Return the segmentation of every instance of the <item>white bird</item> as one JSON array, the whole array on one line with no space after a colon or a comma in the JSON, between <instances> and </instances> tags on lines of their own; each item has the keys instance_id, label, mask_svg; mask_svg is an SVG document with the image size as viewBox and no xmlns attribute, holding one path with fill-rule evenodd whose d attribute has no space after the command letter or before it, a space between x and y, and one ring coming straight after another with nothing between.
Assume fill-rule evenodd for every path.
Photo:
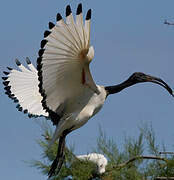
<instances>
[{"instance_id":1,"label":"white bird","mask_svg":"<svg viewBox=\"0 0 174 180\"><path fill-rule=\"evenodd\" d=\"M59 139L59 145L56 159L53 162L49 174L50 178L54 173L57 166L60 171L64 158L65 138L70 132L82 126L101 109L108 95L120 92L124 89L137 83L148 82L152 82L162 86L173 96L172 90L165 82L158 78L138 72L139 73L133 73L127 80L120 84L112 86L106 86L96 85L90 72L89 65L94 57L94 48L90 44L91 9L88 10L85 21L83 23L82 4L78 4L76 15L76 20L74 20L69 4L66 8L66 23L58 12L56 24L49 22L49 31L45 31L44 38L41 42L41 47L37 61L37 71L28 58L26 60L29 68L25 68L17 59L16 62L20 70L15 70L9 67L10 72L3 72L7 77L3 77L6 93L10 98L19 103L17 106L18 110L29 114L29 117L43 116L50 119L56 127L50 146L54 143L55 140Z\"/></svg>"},{"instance_id":2,"label":"white bird","mask_svg":"<svg viewBox=\"0 0 174 180\"><path fill-rule=\"evenodd\" d=\"M96 164L97 166L97 171L99 174L103 174L105 172L105 168L106 168L108 162L106 158L103 154L93 153L89 153L91 154L84 155L80 155L76 156L78 159L83 160L90 161Z\"/></svg>"}]
</instances>

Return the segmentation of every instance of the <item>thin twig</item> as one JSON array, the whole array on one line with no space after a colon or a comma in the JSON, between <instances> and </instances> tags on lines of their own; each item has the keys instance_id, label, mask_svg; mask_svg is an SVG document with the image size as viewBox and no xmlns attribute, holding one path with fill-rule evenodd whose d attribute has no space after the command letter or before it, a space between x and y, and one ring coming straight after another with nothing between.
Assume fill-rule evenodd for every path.
<instances>
[{"instance_id":1,"label":"thin twig","mask_svg":"<svg viewBox=\"0 0 174 180\"><path fill-rule=\"evenodd\" d=\"M124 167L129 164L133 162L134 161L141 159L144 159L142 160L147 159L152 159L164 161L167 163L167 159L161 157L155 156L136 156L127 161L116 166L114 167L116 168L120 168Z\"/></svg>"},{"instance_id":2,"label":"thin twig","mask_svg":"<svg viewBox=\"0 0 174 180\"><path fill-rule=\"evenodd\" d=\"M115 165L110 169L106 171L109 172L113 170L114 169L119 169L123 168L129 164L137 160L143 159L142 160L147 159L151 160L149 159L159 160L163 161L167 163L169 161L165 158L164 158L157 156L136 156L123 163L116 165Z\"/></svg>"},{"instance_id":3,"label":"thin twig","mask_svg":"<svg viewBox=\"0 0 174 180\"><path fill-rule=\"evenodd\" d=\"M167 154L174 155L174 152L159 152L159 154Z\"/></svg>"},{"instance_id":4,"label":"thin twig","mask_svg":"<svg viewBox=\"0 0 174 180\"><path fill-rule=\"evenodd\" d=\"M156 177L155 180L174 180L174 177Z\"/></svg>"}]
</instances>

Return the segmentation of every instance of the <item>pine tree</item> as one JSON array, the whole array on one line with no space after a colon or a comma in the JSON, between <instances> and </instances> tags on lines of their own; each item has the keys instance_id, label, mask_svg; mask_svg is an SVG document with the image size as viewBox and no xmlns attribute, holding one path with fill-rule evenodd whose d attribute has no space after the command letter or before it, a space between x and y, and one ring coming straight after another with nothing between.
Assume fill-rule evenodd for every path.
<instances>
[{"instance_id":1,"label":"pine tree","mask_svg":"<svg viewBox=\"0 0 174 180\"><path fill-rule=\"evenodd\" d=\"M65 151L66 160L58 176L56 175L50 179L53 180L71 179L76 180L101 180L99 179L106 180L151 180L157 177L174 177L174 154L167 155L164 144L161 146L157 144L154 131L152 127L148 125L144 124L139 128L139 134L138 138L125 137L124 143L124 147L122 151L119 149L113 138L108 138L106 134L99 127L99 136L97 140L97 147L92 151L94 152L102 154L107 158L108 162L105 173L100 175L97 171L97 165L90 161L79 160L74 154L74 147L66 147L66 153ZM52 129L46 124L42 127L44 131L43 138L37 141L43 152L42 157L42 161L38 160L32 161L32 165L40 170L43 174L47 175L51 163L56 156L58 142L56 141L52 147L48 150L48 143L52 136ZM163 153L159 153L162 149ZM144 156L145 153L149 155Z\"/></svg>"}]
</instances>

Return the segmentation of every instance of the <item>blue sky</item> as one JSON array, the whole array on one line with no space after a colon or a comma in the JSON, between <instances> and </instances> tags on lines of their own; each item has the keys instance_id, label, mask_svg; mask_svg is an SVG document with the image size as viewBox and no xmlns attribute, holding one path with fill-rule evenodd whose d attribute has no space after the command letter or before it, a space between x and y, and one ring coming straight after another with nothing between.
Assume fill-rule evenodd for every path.
<instances>
[{"instance_id":1,"label":"blue sky","mask_svg":"<svg viewBox=\"0 0 174 180\"><path fill-rule=\"evenodd\" d=\"M124 80L135 71L139 71L159 77L166 81L174 89L174 26L167 26L163 24L164 18L174 22L174 1L170 0L166 1L162 0L149 0L143 1L137 0L127 1L123 0L97 1L90 0L86 1L80 1L76 0L72 1L55 0L47 1L35 0L25 1L19 0L13 1L7 0L1 2L0 11L0 20L1 24L0 37L0 47L1 51L0 56L0 75L3 76L2 72L7 66L16 67L14 61L17 57L22 63L27 55L31 60L33 64L36 64L37 53L39 48L40 42L43 38L43 33L48 27L48 21L55 21L56 14L59 12L64 16L66 5L71 4L74 13L79 2L83 2L83 9L85 13L90 7L92 10L91 43L95 49L95 57L91 65L91 69L94 79L98 84L107 85L117 84ZM152 122L158 142L166 144L168 151L173 151L174 130L174 100L165 90L158 86L150 83L136 85L108 98L102 110L83 127L69 135L68 140L69 144L75 143L75 152L78 154L84 154L91 151L91 148L95 147L99 124L109 137L111 137L121 146L124 140L124 135L137 137L138 133L137 126L144 122ZM1 122L0 129L1 144L0 153L0 162L1 178L17 180L23 179L28 180L35 179L39 180L47 179L38 170L29 167L22 161L27 161L41 158L41 150L38 146L35 140L41 137L42 132L37 123L44 120L42 118L34 120L17 111L16 106L4 93L3 87L1 84L0 89Z\"/></svg>"}]
</instances>

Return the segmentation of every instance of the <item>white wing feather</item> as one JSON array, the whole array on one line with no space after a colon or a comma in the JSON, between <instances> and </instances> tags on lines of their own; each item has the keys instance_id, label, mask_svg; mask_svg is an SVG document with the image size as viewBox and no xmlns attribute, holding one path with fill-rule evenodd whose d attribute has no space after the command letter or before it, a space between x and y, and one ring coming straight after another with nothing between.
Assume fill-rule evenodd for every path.
<instances>
[{"instance_id":1,"label":"white wing feather","mask_svg":"<svg viewBox=\"0 0 174 180\"><path fill-rule=\"evenodd\" d=\"M16 106L20 111L24 110L24 112L28 112L30 114L28 115L41 116L48 116L48 113L43 109L41 101L42 99L41 93L40 95L39 90L38 84L39 84L38 78L37 71L28 59L25 59L27 60L29 69L28 69L21 64L17 59L16 62L20 70L19 71L14 69L9 68L10 72L9 73L5 72L5 74L8 76L3 78L5 80L4 82L6 93L8 96L14 100L14 102L18 102L20 104Z\"/></svg>"},{"instance_id":2,"label":"white wing feather","mask_svg":"<svg viewBox=\"0 0 174 180\"><path fill-rule=\"evenodd\" d=\"M57 22L54 26L51 22L50 32L46 31L44 35L44 46L41 42L41 50L39 51L38 66L37 66L40 83L39 86L41 93L43 97L42 103L44 108L49 112L56 112L59 116L59 106L61 106L72 102L77 99L84 92L84 88L88 88L93 90L98 93L97 87L93 80L89 70L89 64L92 59L89 59L91 52L90 43L90 16L91 10L88 11L84 26L83 23L82 8L80 3L77 9L76 23L74 20L71 11L70 6L67 6L66 13L66 24L59 13L57 16ZM92 50L92 54L94 53Z\"/></svg>"}]
</instances>

